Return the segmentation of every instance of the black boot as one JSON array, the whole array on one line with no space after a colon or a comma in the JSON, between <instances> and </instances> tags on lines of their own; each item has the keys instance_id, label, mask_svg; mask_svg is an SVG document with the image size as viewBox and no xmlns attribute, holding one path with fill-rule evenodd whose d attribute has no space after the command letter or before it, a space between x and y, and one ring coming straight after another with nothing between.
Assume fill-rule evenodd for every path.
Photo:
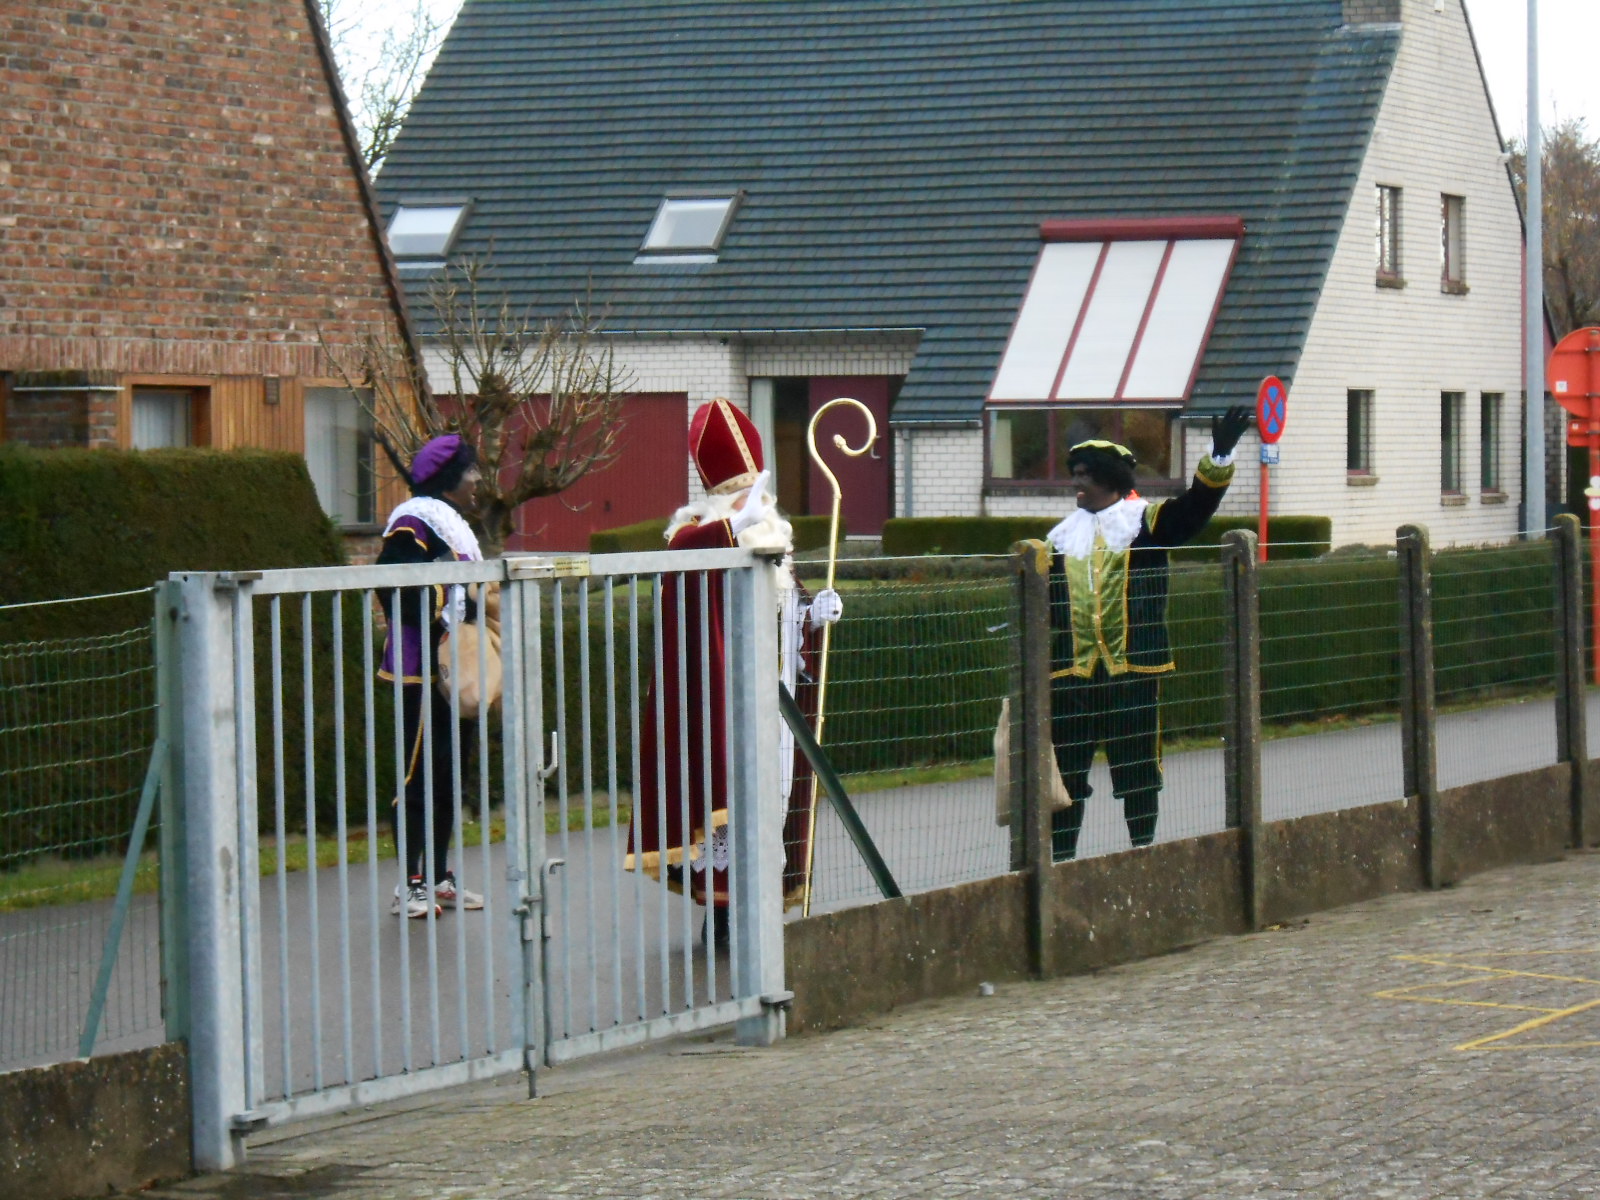
<instances>
[{"instance_id":1,"label":"black boot","mask_svg":"<svg viewBox=\"0 0 1600 1200\"><path fill-rule=\"evenodd\" d=\"M1051 822L1052 862L1070 861L1075 858L1077 844L1085 813L1086 801L1079 800L1053 812Z\"/></svg>"},{"instance_id":2,"label":"black boot","mask_svg":"<svg viewBox=\"0 0 1600 1200\"><path fill-rule=\"evenodd\" d=\"M731 945L731 926L729 922L729 912L725 909L715 910L714 950L726 950ZM712 914L708 913L702 924L701 941L703 945L712 945Z\"/></svg>"},{"instance_id":3,"label":"black boot","mask_svg":"<svg viewBox=\"0 0 1600 1200\"><path fill-rule=\"evenodd\" d=\"M1128 794L1123 799L1124 814L1132 845L1136 847L1148 846L1153 842L1158 818L1159 794L1158 789L1147 789Z\"/></svg>"}]
</instances>

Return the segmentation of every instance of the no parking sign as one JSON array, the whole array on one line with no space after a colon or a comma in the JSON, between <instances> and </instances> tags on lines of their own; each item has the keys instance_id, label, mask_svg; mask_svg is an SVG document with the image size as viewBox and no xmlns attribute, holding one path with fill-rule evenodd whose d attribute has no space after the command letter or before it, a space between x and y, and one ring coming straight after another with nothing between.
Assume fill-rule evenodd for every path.
<instances>
[{"instance_id":1,"label":"no parking sign","mask_svg":"<svg viewBox=\"0 0 1600 1200\"><path fill-rule=\"evenodd\" d=\"M1269 468L1279 463L1279 449L1277 444L1286 426L1287 389L1279 377L1270 374L1262 380L1258 388L1257 405L1257 424L1260 443L1261 474L1258 531L1259 561L1267 561L1268 524Z\"/></svg>"},{"instance_id":2,"label":"no parking sign","mask_svg":"<svg viewBox=\"0 0 1600 1200\"><path fill-rule=\"evenodd\" d=\"M1281 380L1275 376L1267 376L1258 387L1257 411L1258 431L1262 445L1274 445L1279 441L1286 425L1286 413L1287 391Z\"/></svg>"}]
</instances>

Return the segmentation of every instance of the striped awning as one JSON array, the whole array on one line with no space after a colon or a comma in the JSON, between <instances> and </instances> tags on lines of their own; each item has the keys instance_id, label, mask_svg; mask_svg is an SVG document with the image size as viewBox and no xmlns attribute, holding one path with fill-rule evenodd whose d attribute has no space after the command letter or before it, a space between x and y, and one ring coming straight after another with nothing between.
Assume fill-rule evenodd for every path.
<instances>
[{"instance_id":1,"label":"striped awning","mask_svg":"<svg viewBox=\"0 0 1600 1200\"><path fill-rule=\"evenodd\" d=\"M1188 400L1244 229L1241 218L1225 217L1105 222L1046 222L1041 228L1043 247L988 398L991 404L1128 404L1180 406Z\"/></svg>"}]
</instances>

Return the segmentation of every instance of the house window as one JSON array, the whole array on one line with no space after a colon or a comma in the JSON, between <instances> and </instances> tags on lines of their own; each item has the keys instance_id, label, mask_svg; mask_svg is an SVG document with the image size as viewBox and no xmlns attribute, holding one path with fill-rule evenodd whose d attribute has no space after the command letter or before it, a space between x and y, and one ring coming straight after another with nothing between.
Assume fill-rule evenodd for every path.
<instances>
[{"instance_id":1,"label":"house window","mask_svg":"<svg viewBox=\"0 0 1600 1200\"><path fill-rule=\"evenodd\" d=\"M305 391L305 457L319 500L327 513L339 526L368 525L374 520L373 438L371 418L362 397L349 389L334 387L308 387Z\"/></svg>"},{"instance_id":2,"label":"house window","mask_svg":"<svg viewBox=\"0 0 1600 1200\"><path fill-rule=\"evenodd\" d=\"M134 449L152 449L189 446L204 443L201 428L204 418L205 392L200 388L133 387L132 392L132 413L131 444Z\"/></svg>"},{"instance_id":3,"label":"house window","mask_svg":"<svg viewBox=\"0 0 1600 1200\"><path fill-rule=\"evenodd\" d=\"M1350 474L1369 475L1373 470L1372 446L1373 391L1354 388L1347 391L1347 470Z\"/></svg>"},{"instance_id":4,"label":"house window","mask_svg":"<svg viewBox=\"0 0 1600 1200\"><path fill-rule=\"evenodd\" d=\"M1503 489L1500 471L1501 431L1503 396L1495 393L1485 393L1481 396L1480 419L1480 487L1483 492L1498 493Z\"/></svg>"},{"instance_id":5,"label":"house window","mask_svg":"<svg viewBox=\"0 0 1600 1200\"><path fill-rule=\"evenodd\" d=\"M391 252L402 266L441 266L463 224L468 206L463 202L431 204L401 205L396 209L388 227L387 236Z\"/></svg>"},{"instance_id":6,"label":"house window","mask_svg":"<svg viewBox=\"0 0 1600 1200\"><path fill-rule=\"evenodd\" d=\"M663 200L641 246L638 258L646 260L656 256L665 256L681 262L684 256L697 256L714 261L741 195L737 192L710 196L668 197Z\"/></svg>"},{"instance_id":7,"label":"house window","mask_svg":"<svg viewBox=\"0 0 1600 1200\"><path fill-rule=\"evenodd\" d=\"M1446 494L1454 495L1462 493L1462 455L1464 394L1448 392L1441 395L1441 491Z\"/></svg>"},{"instance_id":8,"label":"house window","mask_svg":"<svg viewBox=\"0 0 1600 1200\"><path fill-rule=\"evenodd\" d=\"M1402 282L1401 259L1401 188L1381 185L1377 189L1377 278L1380 286L1397 286Z\"/></svg>"},{"instance_id":9,"label":"house window","mask_svg":"<svg viewBox=\"0 0 1600 1200\"><path fill-rule=\"evenodd\" d=\"M1055 409L990 410L989 434L989 478L996 484L1043 483L1065 485L1071 477L1065 462L1071 447L1083 441L1102 438L1127 446L1137 456L1136 479L1163 480L1174 477L1173 418L1170 410L1142 409Z\"/></svg>"},{"instance_id":10,"label":"house window","mask_svg":"<svg viewBox=\"0 0 1600 1200\"><path fill-rule=\"evenodd\" d=\"M1464 253L1464 197L1443 194L1441 198L1441 289L1446 292L1460 294L1466 292Z\"/></svg>"}]
</instances>

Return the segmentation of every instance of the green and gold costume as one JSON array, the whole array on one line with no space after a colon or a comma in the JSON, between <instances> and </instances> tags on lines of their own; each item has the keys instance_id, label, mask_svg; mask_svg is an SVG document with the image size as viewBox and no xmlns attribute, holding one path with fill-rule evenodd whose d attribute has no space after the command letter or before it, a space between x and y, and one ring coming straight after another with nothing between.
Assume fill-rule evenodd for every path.
<instances>
[{"instance_id":1,"label":"green and gold costume","mask_svg":"<svg viewBox=\"0 0 1600 1200\"><path fill-rule=\"evenodd\" d=\"M1166 618L1170 569L1168 550L1191 540L1214 514L1233 475L1233 466L1220 466L1208 456L1201 461L1190 487L1181 495L1161 502L1125 499L1095 515L1080 510L1068 554L1059 535L1073 518L1052 533L1049 582L1052 638L1052 739L1061 775L1073 804L1054 815L1055 858L1073 858L1090 788L1088 776L1095 749L1104 745L1116 796L1122 797L1131 839L1136 847L1153 841L1160 789L1159 676L1174 669ZM1095 521L1092 544L1088 542L1090 520ZM1110 543L1102 531L1107 526L1114 531Z\"/></svg>"}]
</instances>

